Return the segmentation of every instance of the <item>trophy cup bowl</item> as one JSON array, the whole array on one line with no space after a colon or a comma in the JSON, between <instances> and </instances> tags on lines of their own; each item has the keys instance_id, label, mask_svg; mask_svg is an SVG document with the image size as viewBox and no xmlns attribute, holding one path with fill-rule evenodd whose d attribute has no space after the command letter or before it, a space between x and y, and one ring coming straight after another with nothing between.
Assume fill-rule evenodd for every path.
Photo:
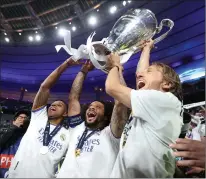
<instances>
[{"instance_id":1,"label":"trophy cup bowl","mask_svg":"<svg viewBox=\"0 0 206 179\"><path fill-rule=\"evenodd\" d=\"M96 33L93 33L88 37L86 45L81 45L78 50L71 48L71 36L69 31L64 38L65 45L59 45L55 46L57 53L63 47L67 52L69 54L73 56L75 60L81 59L82 58L91 60L93 64L96 68L108 73L109 69L107 65L107 55L112 52L116 52L120 57L120 61L122 65L127 62L131 56L141 50L141 45L144 40L148 40L153 37L157 34L160 33L163 27L164 26L170 28L166 32L154 40L154 44L158 43L165 38L172 29L174 25L173 21L169 19L163 19L158 26L158 23L154 13L147 9L130 9L127 13L120 17L114 25L107 38L104 38L100 41L92 42L93 37Z\"/></svg>"},{"instance_id":2,"label":"trophy cup bowl","mask_svg":"<svg viewBox=\"0 0 206 179\"><path fill-rule=\"evenodd\" d=\"M106 64L108 51L118 53L120 56L120 60L121 64L126 63L131 56L141 50L141 45L144 40L148 40L152 38L156 34L160 33L164 25L170 29L154 40L154 44L155 44L164 39L168 34L174 26L174 22L169 19L164 19L161 21L159 26L156 18L154 13L147 9L130 9L127 13L120 17L114 25L110 32L108 37L99 42L95 42L90 44L90 48L88 48L90 59L96 68L100 69L107 73L109 70ZM106 51L107 54L97 54L96 51ZM105 50L98 50L102 48ZM97 45L95 44L99 44L97 49ZM93 35L90 40L91 42Z\"/></svg>"},{"instance_id":3,"label":"trophy cup bowl","mask_svg":"<svg viewBox=\"0 0 206 179\"><path fill-rule=\"evenodd\" d=\"M121 52L126 51L128 51L133 45L138 46L142 41L147 40L151 38L155 35L158 28L157 25L157 21L154 14L149 10L147 9L133 9L135 10L130 10L125 14L119 18L115 24L110 32L109 36L105 45L105 46L113 52L117 52L121 54Z\"/></svg>"}]
</instances>

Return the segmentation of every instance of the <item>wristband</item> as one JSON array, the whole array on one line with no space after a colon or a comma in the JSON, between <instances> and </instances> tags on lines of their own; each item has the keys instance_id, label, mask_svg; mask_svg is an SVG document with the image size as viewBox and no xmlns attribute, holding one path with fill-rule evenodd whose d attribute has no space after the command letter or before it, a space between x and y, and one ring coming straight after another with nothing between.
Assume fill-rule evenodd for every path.
<instances>
[{"instance_id":1,"label":"wristband","mask_svg":"<svg viewBox=\"0 0 206 179\"><path fill-rule=\"evenodd\" d=\"M118 71L120 71L119 65L118 67L117 65L113 67L117 67ZM123 71L123 67L121 70Z\"/></svg>"},{"instance_id":2,"label":"wristband","mask_svg":"<svg viewBox=\"0 0 206 179\"><path fill-rule=\"evenodd\" d=\"M81 72L86 76L88 72L85 72L83 69L79 72Z\"/></svg>"},{"instance_id":3,"label":"wristband","mask_svg":"<svg viewBox=\"0 0 206 179\"><path fill-rule=\"evenodd\" d=\"M117 67L118 71L120 70L119 67L120 66L115 66L113 67Z\"/></svg>"}]
</instances>

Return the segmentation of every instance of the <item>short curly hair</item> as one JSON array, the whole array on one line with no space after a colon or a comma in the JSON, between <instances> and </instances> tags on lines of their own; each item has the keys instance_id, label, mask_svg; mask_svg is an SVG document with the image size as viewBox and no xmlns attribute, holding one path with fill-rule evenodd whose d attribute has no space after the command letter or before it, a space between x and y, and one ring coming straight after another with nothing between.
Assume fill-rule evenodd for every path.
<instances>
[{"instance_id":1,"label":"short curly hair","mask_svg":"<svg viewBox=\"0 0 206 179\"><path fill-rule=\"evenodd\" d=\"M173 93L181 102L183 99L183 95L181 82L179 76L172 68L165 64L156 62L151 64L155 66L160 69L161 69L161 71L163 75L163 80L164 80L170 83L171 85L171 89L170 87L169 92Z\"/></svg>"},{"instance_id":2,"label":"short curly hair","mask_svg":"<svg viewBox=\"0 0 206 179\"><path fill-rule=\"evenodd\" d=\"M103 100L94 100L101 103L104 105L104 116L106 119L107 120L103 120L102 123L102 129L110 124L112 114L114 106L114 103L102 101ZM89 104L87 104L82 106L81 107L81 116L84 121L86 118L86 112L89 106Z\"/></svg>"}]
</instances>

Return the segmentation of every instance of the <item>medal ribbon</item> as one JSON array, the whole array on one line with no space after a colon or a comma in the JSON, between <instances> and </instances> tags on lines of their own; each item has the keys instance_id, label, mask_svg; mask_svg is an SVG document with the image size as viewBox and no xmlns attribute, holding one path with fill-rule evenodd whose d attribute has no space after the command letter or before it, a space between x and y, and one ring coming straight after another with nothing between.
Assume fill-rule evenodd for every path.
<instances>
[{"instance_id":1,"label":"medal ribbon","mask_svg":"<svg viewBox=\"0 0 206 179\"><path fill-rule=\"evenodd\" d=\"M99 129L94 130L89 134L87 136L88 130L88 128L86 128L81 137L78 143L77 148L78 149L80 149L81 150L83 146L85 141L91 137L95 132L99 131Z\"/></svg>"},{"instance_id":2,"label":"medal ribbon","mask_svg":"<svg viewBox=\"0 0 206 179\"><path fill-rule=\"evenodd\" d=\"M44 133L43 140L43 146L48 146L53 137L57 134L63 125L63 121L58 125L55 127L53 131L49 134L50 130L50 124L48 120L47 123Z\"/></svg>"}]
</instances>

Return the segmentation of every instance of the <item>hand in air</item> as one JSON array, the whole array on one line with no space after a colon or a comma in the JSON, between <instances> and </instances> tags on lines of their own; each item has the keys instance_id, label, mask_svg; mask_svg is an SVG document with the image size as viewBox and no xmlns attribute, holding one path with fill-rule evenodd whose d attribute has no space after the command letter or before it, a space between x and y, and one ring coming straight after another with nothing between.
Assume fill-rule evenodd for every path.
<instances>
[{"instance_id":1,"label":"hand in air","mask_svg":"<svg viewBox=\"0 0 206 179\"><path fill-rule=\"evenodd\" d=\"M143 41L142 42L140 46L142 49L146 49L147 48L151 50L153 47L154 49L154 41L151 39Z\"/></svg>"},{"instance_id":2,"label":"hand in air","mask_svg":"<svg viewBox=\"0 0 206 179\"><path fill-rule=\"evenodd\" d=\"M82 69L81 71L88 72L93 70L94 68L94 66L90 60L88 60L83 64Z\"/></svg>"},{"instance_id":3,"label":"hand in air","mask_svg":"<svg viewBox=\"0 0 206 179\"><path fill-rule=\"evenodd\" d=\"M66 62L69 66L73 66L83 64L85 63L79 60L80 61L75 61L71 58L73 57L71 57L67 59Z\"/></svg>"},{"instance_id":4,"label":"hand in air","mask_svg":"<svg viewBox=\"0 0 206 179\"><path fill-rule=\"evenodd\" d=\"M198 172L205 167L205 146L206 142L204 141L199 141L188 139L177 139L176 142L176 144L172 144L169 146L173 149L179 150L173 153L177 157L182 157L186 160L183 160L177 161L177 166L184 167L192 167L192 169L186 174L196 173Z\"/></svg>"},{"instance_id":5,"label":"hand in air","mask_svg":"<svg viewBox=\"0 0 206 179\"><path fill-rule=\"evenodd\" d=\"M116 53L111 53L111 54L106 57L108 57L107 64L107 69L111 69L116 66L119 67L120 70L123 70L123 68L121 64L120 63L120 56Z\"/></svg>"}]
</instances>

